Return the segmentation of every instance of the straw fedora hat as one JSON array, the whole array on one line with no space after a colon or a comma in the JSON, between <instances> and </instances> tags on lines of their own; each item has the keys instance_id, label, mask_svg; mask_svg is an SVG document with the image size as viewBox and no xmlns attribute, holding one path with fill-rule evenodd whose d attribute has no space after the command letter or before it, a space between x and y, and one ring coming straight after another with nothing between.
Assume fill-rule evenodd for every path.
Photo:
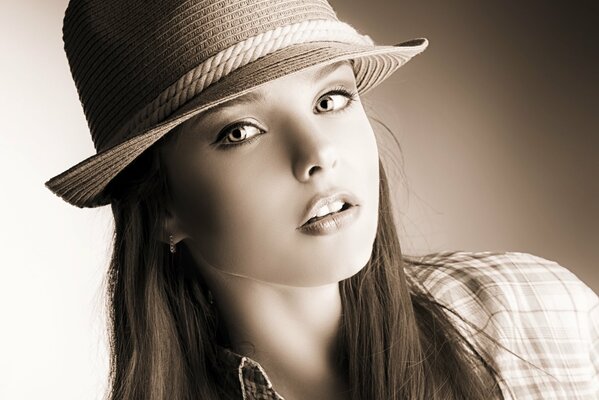
<instances>
[{"instance_id":1,"label":"straw fedora hat","mask_svg":"<svg viewBox=\"0 0 599 400\"><path fill-rule=\"evenodd\" d=\"M371 39L338 19L328 2L322 0L71 0L65 12L63 31L64 47L97 153L46 182L48 188L68 202L79 207L94 207L110 203L109 183L146 149L179 124L205 110L244 94L270 81L306 68L351 59L359 93L364 94L428 46L427 39L416 39L393 46L375 45Z\"/></svg>"}]
</instances>

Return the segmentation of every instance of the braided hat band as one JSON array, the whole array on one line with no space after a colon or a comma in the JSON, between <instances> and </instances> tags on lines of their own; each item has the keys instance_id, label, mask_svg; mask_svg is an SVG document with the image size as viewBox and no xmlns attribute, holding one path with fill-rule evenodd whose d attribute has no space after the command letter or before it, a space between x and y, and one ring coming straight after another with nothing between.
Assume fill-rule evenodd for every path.
<instances>
[{"instance_id":1,"label":"braided hat band","mask_svg":"<svg viewBox=\"0 0 599 400\"><path fill-rule=\"evenodd\" d=\"M325 0L170 0L71 0L65 15L63 31L67 56L97 153L46 182L47 187L68 202L79 207L94 207L110 203L110 195L106 189L111 180L145 150L179 124L203 111L253 90L272 80L311 67L349 59L354 69L358 91L362 94L378 84L411 58L425 49L428 43L425 39L417 39L394 46L376 46L368 36L359 34L354 28L338 20L334 12Z\"/></svg>"}]
</instances>

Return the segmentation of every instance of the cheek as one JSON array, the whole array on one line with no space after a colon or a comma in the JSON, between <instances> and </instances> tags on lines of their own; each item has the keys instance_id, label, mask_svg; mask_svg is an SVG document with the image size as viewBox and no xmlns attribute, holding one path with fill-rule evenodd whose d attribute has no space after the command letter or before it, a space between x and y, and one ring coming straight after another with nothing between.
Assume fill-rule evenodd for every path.
<instances>
[{"instance_id":1,"label":"cheek","mask_svg":"<svg viewBox=\"0 0 599 400\"><path fill-rule=\"evenodd\" d=\"M378 214L379 180L379 155L377 143L373 129L365 113L362 111L354 116L347 127L350 140L345 141L344 150L344 161L346 164L346 171L340 172L345 175L350 174L352 179L351 183L357 186L355 190L359 190L364 202L367 207L371 219Z\"/></svg>"},{"instance_id":2,"label":"cheek","mask_svg":"<svg viewBox=\"0 0 599 400\"><path fill-rule=\"evenodd\" d=\"M253 162L251 158L241 160L233 157L226 163L206 159L187 168L194 171L185 182L181 182L175 191L179 200L176 206L186 231L191 238L189 244L195 248L194 253L199 253L204 261L214 267L231 272L245 274L249 272L259 274L259 269L266 266L266 256L273 253L273 248L268 246L277 246L294 231L294 220L288 202L283 201L279 191L283 183L280 176L271 172L282 170L281 166L270 165L277 162L274 158L262 158L260 162Z\"/></svg>"},{"instance_id":3,"label":"cheek","mask_svg":"<svg viewBox=\"0 0 599 400\"><path fill-rule=\"evenodd\" d=\"M355 129L360 131L355 133L357 139L353 144L351 160L355 160L352 168L362 176L363 183L369 187L368 192L378 198L379 164L379 156L377 144L375 136L369 121L365 115L356 122Z\"/></svg>"},{"instance_id":4,"label":"cheek","mask_svg":"<svg viewBox=\"0 0 599 400\"><path fill-rule=\"evenodd\" d=\"M366 115L363 114L353 122L353 136L357 139L352 141L348 163L350 164L348 168L351 173L353 188L360 194L362 202L360 223L355 235L348 243L347 250L348 254L354 254L354 264L357 269L353 272L358 272L369 260L377 230L379 206L379 153L374 133Z\"/></svg>"}]
</instances>

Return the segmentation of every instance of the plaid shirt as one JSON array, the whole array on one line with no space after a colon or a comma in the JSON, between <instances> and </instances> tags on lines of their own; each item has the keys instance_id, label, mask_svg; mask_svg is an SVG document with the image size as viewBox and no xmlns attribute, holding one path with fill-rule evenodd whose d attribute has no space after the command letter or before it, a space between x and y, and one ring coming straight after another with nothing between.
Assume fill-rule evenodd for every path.
<instances>
[{"instance_id":1,"label":"plaid shirt","mask_svg":"<svg viewBox=\"0 0 599 400\"><path fill-rule=\"evenodd\" d=\"M469 324L447 311L449 317L482 357L499 372L501 388L505 399L599 399L599 297L571 272L557 263L530 254L513 252L500 253L488 252L451 252L447 251L419 257L404 257L407 262L405 270L409 280L431 294L439 302L457 313ZM225 362L233 372L227 381L237 388L239 399L256 400L279 400L284 399L274 389L264 369L255 361L221 347L221 354ZM481 331L495 339L490 340Z\"/></svg>"}]
</instances>

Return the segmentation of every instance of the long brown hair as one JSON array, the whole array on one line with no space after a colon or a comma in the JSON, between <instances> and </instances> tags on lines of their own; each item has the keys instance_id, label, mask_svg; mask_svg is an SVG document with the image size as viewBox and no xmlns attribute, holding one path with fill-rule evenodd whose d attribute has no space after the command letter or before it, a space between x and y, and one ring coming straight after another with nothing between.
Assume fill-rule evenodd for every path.
<instances>
[{"instance_id":1,"label":"long brown hair","mask_svg":"<svg viewBox=\"0 0 599 400\"><path fill-rule=\"evenodd\" d=\"M160 159L160 145L177 134L172 132L145 152L112 183L110 189L115 225L114 250L107 277L107 303L109 319L110 365L110 400L133 399L156 400L211 399L233 399L225 382L215 347L218 342L227 342L217 314L207 301L205 284L184 245L180 245L175 257L169 253L167 245L160 242L165 206L169 200L168 184ZM497 374L474 350L455 328L435 300L409 283L404 272L404 263L393 219L386 173L380 162L379 209L378 226L370 260L360 272L339 284L343 311L338 343L339 363L350 385L352 400L383 399L387 400L484 399L503 398L497 382Z\"/></svg>"}]
</instances>

